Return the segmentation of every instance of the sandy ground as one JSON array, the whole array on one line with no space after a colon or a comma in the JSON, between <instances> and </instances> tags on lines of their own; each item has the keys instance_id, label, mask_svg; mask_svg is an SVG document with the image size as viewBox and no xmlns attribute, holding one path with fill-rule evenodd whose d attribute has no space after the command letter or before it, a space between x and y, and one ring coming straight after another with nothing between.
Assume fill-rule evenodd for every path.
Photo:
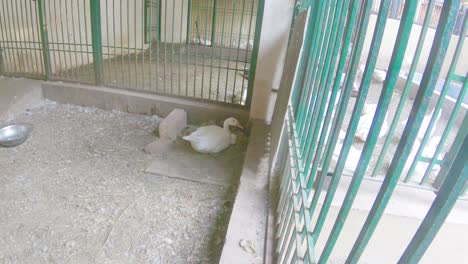
<instances>
[{"instance_id":1,"label":"sandy ground","mask_svg":"<svg viewBox=\"0 0 468 264\"><path fill-rule=\"evenodd\" d=\"M183 96L244 105L247 95L248 80L244 76L244 69L250 67L249 63L243 62L245 56L234 54L229 55L214 55L212 60L210 48L203 52L197 51L196 47L191 49L188 56L185 49L171 51L172 47L169 44L165 51L162 45L157 51L155 47L151 53L147 50L135 53L132 49L125 55L103 60L104 76L104 85L114 87L170 95ZM54 74L54 78L64 80L78 81L84 83L94 83L94 63Z\"/></svg>"},{"instance_id":2,"label":"sandy ground","mask_svg":"<svg viewBox=\"0 0 468 264\"><path fill-rule=\"evenodd\" d=\"M0 148L0 263L215 263L221 251L224 226L232 204L232 189L215 185L205 184L146 174L143 171L153 157L142 152L142 148L155 138L150 134L158 124L158 118L92 109L46 102L43 106L16 116L14 121L32 123L36 128L26 143L15 148Z\"/></svg>"}]
</instances>

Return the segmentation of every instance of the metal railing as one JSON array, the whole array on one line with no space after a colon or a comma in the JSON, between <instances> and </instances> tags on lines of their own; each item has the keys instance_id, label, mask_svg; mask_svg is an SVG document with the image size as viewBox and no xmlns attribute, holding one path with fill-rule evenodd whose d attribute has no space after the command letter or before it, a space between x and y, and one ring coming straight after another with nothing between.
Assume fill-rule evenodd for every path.
<instances>
[{"instance_id":1,"label":"metal railing","mask_svg":"<svg viewBox=\"0 0 468 264\"><path fill-rule=\"evenodd\" d=\"M260 30L256 28L264 10L258 8L263 0L243 0L239 1L219 0L90 0L86 1L72 0L0 0L0 75L68 81L100 85L167 95L180 96L249 107L252 92Z\"/></svg>"},{"instance_id":2,"label":"metal railing","mask_svg":"<svg viewBox=\"0 0 468 264\"><path fill-rule=\"evenodd\" d=\"M284 116L272 119L284 123L281 134L272 130L272 135L283 134L283 137L273 137L272 146L278 146L278 157L274 168L281 168L280 200L277 208L276 237L277 258L279 263L327 263L343 229L363 180L367 178L381 180L382 184L365 222L345 263L357 263L372 236L397 185L406 184L439 192L429 211L398 263L417 263L431 242L457 200L465 194L468 181L467 148L468 144L467 87L467 61L460 58L468 55L463 47L466 34L468 15L464 14L461 38L451 34L461 5L458 0L445 0L437 28L431 32L429 26L434 0L430 1L426 18L422 26L415 25L417 1L405 1L400 21L390 24L391 1L381 0L376 18L372 13L373 1L334 0L330 1L303 1L298 7L307 8L308 20L295 19L287 57L294 53L293 43L302 42L297 68L285 74L280 91L291 89ZM352 177L336 219L330 220L329 212L341 179L344 175ZM322 250L316 252L316 244L327 220L334 224ZM303 39L297 39L294 32L305 30ZM386 70L381 69L386 54L388 58ZM306 11L297 12L298 16L307 16ZM393 44L387 39L397 39ZM393 36L391 29L396 28Z\"/></svg>"}]
</instances>

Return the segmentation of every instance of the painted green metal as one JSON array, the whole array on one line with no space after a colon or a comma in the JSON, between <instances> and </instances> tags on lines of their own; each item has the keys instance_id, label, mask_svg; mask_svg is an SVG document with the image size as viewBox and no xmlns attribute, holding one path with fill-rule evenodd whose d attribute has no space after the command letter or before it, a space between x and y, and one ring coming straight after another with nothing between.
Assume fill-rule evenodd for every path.
<instances>
[{"instance_id":1,"label":"painted green metal","mask_svg":"<svg viewBox=\"0 0 468 264\"><path fill-rule=\"evenodd\" d=\"M180 96L248 108L250 105L259 46L264 0L245 0L239 1L217 0L111 0L91 1L68 0L64 1L54 0L31 1L27 0L0 0L0 45L3 50L4 74L10 76L42 78L101 85L125 89L168 95ZM24 33L17 36L16 31Z\"/></svg>"},{"instance_id":2,"label":"painted green metal","mask_svg":"<svg viewBox=\"0 0 468 264\"><path fill-rule=\"evenodd\" d=\"M48 40L49 38L47 34L47 25L44 18L44 0L38 0L37 2L37 6L39 21L39 26L41 34L42 54L42 60L44 64L45 73L45 77L47 80L49 79L51 70L50 57L49 45Z\"/></svg>"},{"instance_id":3,"label":"painted green metal","mask_svg":"<svg viewBox=\"0 0 468 264\"><path fill-rule=\"evenodd\" d=\"M4 59L3 55L4 51L0 46L0 75L4 75L5 73L5 66Z\"/></svg>"},{"instance_id":4,"label":"painted green metal","mask_svg":"<svg viewBox=\"0 0 468 264\"><path fill-rule=\"evenodd\" d=\"M371 84L388 18L391 1L381 1L376 23L368 54L364 54L367 59L356 100L351 100L351 94L357 74L365 40L369 35L368 27L373 1L348 0L344 1L296 1L296 15L300 15L301 6L306 7L311 16L306 26L302 50L298 61L285 118L283 131L289 147L281 157L288 156L287 161L279 160L277 166L282 167L279 204L277 210L277 250L279 263L304 262L327 263L350 211L362 181L366 178L374 152L380 147L378 140L387 115L391 115L396 89L402 89L390 134L386 140L389 149L401 116L417 69L427 31L428 22L431 18L432 6L428 9L405 86L397 85L409 43L416 38L411 34L418 3L414 1L406 1L385 79L378 100L377 109L352 176L350 185L332 229L321 252L316 252L315 244L321 233L341 178L350 152ZM366 246L391 195L390 189L394 188L400 178L407 159L413 149L412 143L417 135L429 101L433 97L451 34L457 2L446 1L438 29L407 125L401 137L390 168L367 220L347 259L347 263L357 263ZM458 129L459 138L468 130L465 126L455 128L454 123L462 109L468 88L464 84L454 102L454 90L450 91L451 100L450 113L435 154L431 156L419 156L417 160L440 165L445 168L450 167L449 156L439 160L438 156L453 129ZM336 149L349 107L353 108L344 139L340 144L342 149ZM449 70L446 87L453 81L466 81ZM459 60L460 42L455 53L450 55L454 62ZM444 98L450 94L443 87L438 98ZM456 197L465 192L467 183L463 183ZM451 152L457 151L461 144L453 142L458 145L449 147ZM380 148L379 166L386 154ZM325 190L326 196L320 207L319 198ZM314 224L311 220L318 209L320 213ZM328 176L331 181L327 190L323 187ZM429 124L426 133L430 133L433 124ZM332 159L337 159L333 170ZM333 156L340 150L338 159ZM418 188L432 189L422 185ZM295 41L290 32L290 41ZM442 171L437 179L442 180ZM295 24L290 29L295 30Z\"/></svg>"},{"instance_id":5,"label":"painted green metal","mask_svg":"<svg viewBox=\"0 0 468 264\"><path fill-rule=\"evenodd\" d=\"M462 147L455 151L451 151L447 160L449 161L453 160L453 164L445 165L440 173L448 175L429 211L416 233L400 259L398 263L402 264L411 263L409 264L418 263L431 243L455 204L459 196L463 194L464 189L468 183L468 138L466 135L462 136L458 135L454 143Z\"/></svg>"},{"instance_id":6,"label":"painted green metal","mask_svg":"<svg viewBox=\"0 0 468 264\"><path fill-rule=\"evenodd\" d=\"M442 107L449 89L450 89L452 82L454 73L457 67L460 56L463 49L464 42L465 38L459 38L451 64L443 87L436 105L433 115L425 132L415 158L405 179L405 182L409 180L413 174L419 157L420 157L427 142L435 125L438 116L442 110ZM468 24L468 15L465 15L461 32L463 36L466 32L466 28ZM425 174L421 180L420 184L426 183L428 179L430 170L426 170ZM464 95L466 92L466 86L461 91L459 100L460 104L464 99ZM453 128L453 123L447 125L446 127L449 131ZM459 106L451 113L458 114L458 110ZM443 141L441 145L439 142L439 145L444 146ZM437 155L433 157L437 159ZM428 169L432 169L430 165Z\"/></svg>"},{"instance_id":7,"label":"painted green metal","mask_svg":"<svg viewBox=\"0 0 468 264\"><path fill-rule=\"evenodd\" d=\"M386 155L388 155L388 149L392 140L393 136L400 121L400 119L412 85L412 81L417 68L426 38L427 32L431 21L432 15L434 8L434 4L436 0L430 0L428 3L427 12L425 16L420 35L418 41L413 59L410 70L408 74L402 94L394 117L390 126L387 138L386 138L374 169L372 176L376 176L380 170L383 163Z\"/></svg>"},{"instance_id":8,"label":"painted green metal","mask_svg":"<svg viewBox=\"0 0 468 264\"><path fill-rule=\"evenodd\" d=\"M318 169L321 158L322 150L324 148L324 144L330 131L329 128L331 121L335 103L337 98L337 94L340 84L342 76L341 72L343 71L348 51L346 48L341 51L339 64L338 65L336 77L333 87L332 94L329 102L324 124L322 130L317 149L319 150L314 160L312 167ZM337 179L333 179L331 183L321 210L315 227L313 233L315 241L320 233L330 206L338 181ZM344 41L344 47L348 47L350 42L358 9L358 1L352 0L349 6L351 11L347 25ZM329 165L330 159L327 160L323 166L321 175L318 176L318 187L322 186L326 175ZM313 196L311 206L312 211L315 208L318 200L319 194ZM314 176L318 171L313 171Z\"/></svg>"},{"instance_id":9,"label":"painted green metal","mask_svg":"<svg viewBox=\"0 0 468 264\"><path fill-rule=\"evenodd\" d=\"M254 82L256 73L256 69L258 60L258 56L260 40L263 18L265 4L265 0L259 0L258 2L255 27L255 32L254 41L250 63L250 68L248 76L249 76L249 81L247 91L246 105L250 107L251 103L253 94Z\"/></svg>"},{"instance_id":10,"label":"painted green metal","mask_svg":"<svg viewBox=\"0 0 468 264\"><path fill-rule=\"evenodd\" d=\"M97 85L102 85L104 76L103 63L103 57L101 27L101 13L100 0L90 0L91 23L91 27L93 52L93 61L95 76L95 81Z\"/></svg>"},{"instance_id":11,"label":"painted green metal","mask_svg":"<svg viewBox=\"0 0 468 264\"><path fill-rule=\"evenodd\" d=\"M382 1L379 10L379 12L371 45L358 96L353 111L351 119L346 136L344 140L343 145L334 174L334 178L337 178L341 176L357 127L367 95L367 94L375 67L385 27L386 20L389 9L389 1ZM347 217L355 197L359 188L361 177L355 175L352 180L343 204L338 215L330 235L327 240L325 248L321 255L318 263L326 263L330 255L344 224L344 221ZM361 153L361 158L357 168L358 168L364 157ZM366 152L366 144L364 148L364 155ZM362 168L365 170L367 167L365 164ZM368 7L368 12L370 12L370 3ZM379 116L379 110L375 115ZM352 65L351 67L356 66L358 65Z\"/></svg>"},{"instance_id":12,"label":"painted green metal","mask_svg":"<svg viewBox=\"0 0 468 264\"><path fill-rule=\"evenodd\" d=\"M435 84L447 51L451 34L458 10L461 1L453 0L446 0L441 13L441 16L434 40L434 44L429 57L427 66L424 73L422 82L415 99L409 120L396 151L395 157L392 161L382 186L377 196L370 212L353 247L350 260L355 260L360 257L379 221L397 183L404 166L405 161L408 157L426 111L428 106L428 102L435 88Z\"/></svg>"}]
</instances>

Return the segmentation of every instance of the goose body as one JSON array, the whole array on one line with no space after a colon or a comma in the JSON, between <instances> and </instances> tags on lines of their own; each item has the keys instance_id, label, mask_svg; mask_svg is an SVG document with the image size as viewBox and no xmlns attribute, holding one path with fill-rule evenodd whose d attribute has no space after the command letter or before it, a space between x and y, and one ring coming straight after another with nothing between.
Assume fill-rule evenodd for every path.
<instances>
[{"instance_id":1,"label":"goose body","mask_svg":"<svg viewBox=\"0 0 468 264\"><path fill-rule=\"evenodd\" d=\"M372 124L375 114L377 110L377 104L365 104L362 112L362 116L360 118L355 136L360 140L365 142L367 139L368 134ZM388 131L389 128L387 120L388 118L388 114L387 112L380 132L378 137L380 138L386 135Z\"/></svg>"},{"instance_id":2,"label":"goose body","mask_svg":"<svg viewBox=\"0 0 468 264\"><path fill-rule=\"evenodd\" d=\"M184 140L189 141L193 149L200 153L209 154L219 153L227 148L232 144L235 144L236 140L236 136L229 131L229 126L234 126L241 127L240 123L233 118L225 120L223 128L213 125L201 127L193 132L188 136L183 137Z\"/></svg>"}]
</instances>

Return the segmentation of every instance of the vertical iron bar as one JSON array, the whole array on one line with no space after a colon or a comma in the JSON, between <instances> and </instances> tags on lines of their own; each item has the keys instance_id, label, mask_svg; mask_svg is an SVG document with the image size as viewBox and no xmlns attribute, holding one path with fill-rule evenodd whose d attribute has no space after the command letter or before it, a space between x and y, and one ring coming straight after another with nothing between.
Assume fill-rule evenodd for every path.
<instances>
[{"instance_id":1,"label":"vertical iron bar","mask_svg":"<svg viewBox=\"0 0 468 264\"><path fill-rule=\"evenodd\" d=\"M46 77L46 81L50 79L51 68L50 55L48 42L48 38L47 25L44 17L45 13L44 6L44 0L38 0L37 3L38 12L39 18L40 30L42 49L42 53L45 72Z\"/></svg>"},{"instance_id":2,"label":"vertical iron bar","mask_svg":"<svg viewBox=\"0 0 468 264\"><path fill-rule=\"evenodd\" d=\"M455 153L450 153L449 156L454 157L453 164L444 166L442 169L441 173L447 173L447 177L442 186L438 194L418 230L398 262L399 264L414 263L418 263L442 226L459 197L463 192L465 187L468 182L468 167L467 163L468 157L468 139L467 135L462 138L458 136L457 137L454 144L460 144L461 148Z\"/></svg>"},{"instance_id":3,"label":"vertical iron bar","mask_svg":"<svg viewBox=\"0 0 468 264\"><path fill-rule=\"evenodd\" d=\"M215 29L216 31L216 26L218 10L218 0L213 0L214 2L213 11L212 24L211 31L212 29L211 40L211 46L214 46L215 44L215 40L216 34Z\"/></svg>"},{"instance_id":4,"label":"vertical iron bar","mask_svg":"<svg viewBox=\"0 0 468 264\"><path fill-rule=\"evenodd\" d=\"M395 188L406 161L409 155L428 106L429 101L435 88L435 85L447 52L447 48L449 44L453 27L460 4L460 0L447 0L444 3L435 37L433 46L430 53L427 66L424 73L420 88L416 96L407 126L406 126L386 176L373 205L356 242L353 247L353 259L357 259L365 248L377 225L391 197L392 193Z\"/></svg>"},{"instance_id":5,"label":"vertical iron bar","mask_svg":"<svg viewBox=\"0 0 468 264\"><path fill-rule=\"evenodd\" d=\"M388 8L388 2L383 1L380 6L379 13L374 32L364 75L361 82L359 95L353 111L352 118L353 122L349 125L348 132L345 137L335 170L332 185L335 185L341 175L343 169L348 155L357 125L358 120L353 119L354 117L359 116L362 110L369 86L379 50L384 30ZM369 22L372 1L366 1L363 6L362 15L357 36L357 43L354 43L355 51L348 70L347 79L342 97L344 103L341 103L339 111L336 120L330 146L329 146L322 171L321 178L325 177L328 171L331 158L333 154L341 127L345 114L354 80L357 70L357 65L360 59L362 50L362 46L365 39ZM344 208L345 204L343 204L340 210L340 213L327 240L325 247L319 259L319 263L326 263L332 251L338 236L341 231L344 222L340 216ZM331 190L330 196L327 192L327 199L333 199L334 190Z\"/></svg>"},{"instance_id":6,"label":"vertical iron bar","mask_svg":"<svg viewBox=\"0 0 468 264\"><path fill-rule=\"evenodd\" d=\"M241 20L240 23L239 30L237 50L236 49L237 54L235 67L235 71L233 83L233 90L232 95L233 95L232 99L232 103L234 103L234 98L236 93L237 79L237 74L239 62L240 44L241 46L242 32L244 19L245 9L245 0L243 0L242 5L242 9L240 19ZM241 94L239 99L243 98L242 97L242 94ZM242 91L242 86L241 88L241 93ZM241 104L241 101L238 103Z\"/></svg>"},{"instance_id":7,"label":"vertical iron bar","mask_svg":"<svg viewBox=\"0 0 468 264\"><path fill-rule=\"evenodd\" d=\"M460 37L457 44L447 75L445 79L445 82L440 94L435 108L431 119L424 134L423 138L415 156L415 158L411 166L405 181L406 183L410 178L410 177L415 171L418 160L422 153L424 148L428 141L438 116L441 112L444 101L449 89L451 88L451 84L453 79L460 55L462 53L465 37ZM461 36L465 35L468 18L468 16L465 16L463 21L462 32ZM430 174L430 170L426 170L425 174L419 184L424 184L427 180ZM432 158L437 160L437 155ZM461 97L461 101L463 101L465 97ZM446 127L451 128L451 125Z\"/></svg>"},{"instance_id":8,"label":"vertical iron bar","mask_svg":"<svg viewBox=\"0 0 468 264\"><path fill-rule=\"evenodd\" d=\"M251 2L250 15L249 27L247 41L247 47L245 52L244 63L244 71L248 69L249 69L250 72L250 63L249 61L249 65L247 68L247 61L250 59L248 58L250 43L251 39L252 27L254 15L255 5L256 1L252 0ZM242 86L240 87L242 88L241 93L241 102L246 102L243 100L247 100L247 98L243 98L244 96L244 90L248 87L245 87L245 80L246 80L245 76L245 72L243 72Z\"/></svg>"},{"instance_id":9,"label":"vertical iron bar","mask_svg":"<svg viewBox=\"0 0 468 264\"><path fill-rule=\"evenodd\" d=\"M437 157L441 152L449 135L457 116L458 116L462 104L468 91L468 77L465 77L465 81L456 102L450 117L448 121L439 143L434 152L434 154L429 163L426 171L421 183L427 180L429 173L435 165L438 158ZM468 129L464 122L460 128L457 134L467 133ZM453 143L451 148L457 148L458 146Z\"/></svg>"},{"instance_id":10,"label":"vertical iron bar","mask_svg":"<svg viewBox=\"0 0 468 264\"><path fill-rule=\"evenodd\" d=\"M93 60L95 75L95 79L96 85L102 85L103 81L103 67L102 44L101 27L100 4L100 0L90 0L91 22L92 43L93 51Z\"/></svg>"},{"instance_id":11,"label":"vertical iron bar","mask_svg":"<svg viewBox=\"0 0 468 264\"><path fill-rule=\"evenodd\" d=\"M401 94L395 115L390 126L387 136L383 145L372 174L372 176L376 176L378 172L383 164L385 157L388 153L387 151L389 147L398 124L410 91L412 85L412 81L417 68L426 38L427 31L428 31L432 16L435 0L429 0L428 5L427 12L423 23L422 28L415 51L413 59L402 94Z\"/></svg>"},{"instance_id":12,"label":"vertical iron bar","mask_svg":"<svg viewBox=\"0 0 468 264\"><path fill-rule=\"evenodd\" d=\"M376 112L369 131L366 140L363 150L355 171L350 186L346 195L345 202L348 206L343 205L342 209L347 208L343 216L346 218L359 189L361 183L365 174L378 139L392 97L398 78L410 37L412 27L417 5L417 1L407 1L405 4L403 14L394 49L389 65L391 66L384 82L383 89L378 103ZM360 247L354 246L348 258L347 263L356 263L365 247ZM357 240L356 245L361 241Z\"/></svg>"},{"instance_id":13,"label":"vertical iron bar","mask_svg":"<svg viewBox=\"0 0 468 264\"><path fill-rule=\"evenodd\" d=\"M250 62L249 81L248 80L247 97L245 107L250 107L252 99L253 92L253 88L255 77L258 58L258 54L260 41L261 32L264 12L265 0L258 0L257 13L256 17L255 32L254 43Z\"/></svg>"},{"instance_id":14,"label":"vertical iron bar","mask_svg":"<svg viewBox=\"0 0 468 264\"><path fill-rule=\"evenodd\" d=\"M224 98L224 102L227 102L228 87L228 83L229 77L231 56L232 42L232 37L234 29L234 22L236 6L236 1L233 1L232 7L231 11L232 9L231 17L232 15L231 22L231 26L229 32L230 35L229 40L228 57L226 73L225 91Z\"/></svg>"}]
</instances>

